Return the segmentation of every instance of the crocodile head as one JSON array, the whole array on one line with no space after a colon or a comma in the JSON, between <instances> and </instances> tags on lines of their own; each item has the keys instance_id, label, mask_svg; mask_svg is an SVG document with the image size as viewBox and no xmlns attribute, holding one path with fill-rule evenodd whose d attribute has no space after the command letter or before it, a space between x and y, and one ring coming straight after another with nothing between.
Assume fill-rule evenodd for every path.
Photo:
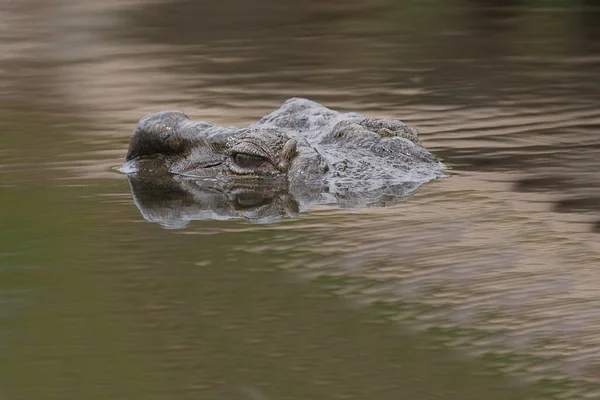
<instances>
[{"instance_id":1,"label":"crocodile head","mask_svg":"<svg viewBox=\"0 0 600 400\"><path fill-rule=\"evenodd\" d=\"M200 179L226 181L234 185L247 185L267 181L271 182L286 182L288 175L301 176L308 181L319 180L327 170L327 165L317 151L303 138L292 138L282 129L276 126L264 125L241 129L220 127L209 123L191 121L184 113L177 111L166 111L143 117L140 121L131 139L123 171L146 175L176 175Z\"/></svg>"},{"instance_id":2,"label":"crocodile head","mask_svg":"<svg viewBox=\"0 0 600 400\"><path fill-rule=\"evenodd\" d=\"M191 198L203 198L198 207L203 210L219 203L220 215L262 217L267 214L250 212L249 210L272 210L278 207L263 207L267 204L285 204L286 215L291 214L288 210L307 210L312 204L336 203L344 207L383 205L393 204L408 197L423 183L443 176L440 171L444 166L420 144L417 131L396 120L370 119L355 113L339 113L314 102L302 99L290 99L279 109L246 128L222 127L209 123L192 121L184 113L177 111L166 111L142 117L130 141L126 161L121 170L129 175L133 191L140 179L145 182L143 193L149 193L152 187L179 187L181 193L192 193ZM155 197L145 195L137 199L159 199L164 195L160 194ZM197 209L189 215L210 215ZM151 204L147 200L135 204ZM230 206L222 207L229 200ZM172 180L165 185L164 180Z\"/></svg>"}]
</instances>

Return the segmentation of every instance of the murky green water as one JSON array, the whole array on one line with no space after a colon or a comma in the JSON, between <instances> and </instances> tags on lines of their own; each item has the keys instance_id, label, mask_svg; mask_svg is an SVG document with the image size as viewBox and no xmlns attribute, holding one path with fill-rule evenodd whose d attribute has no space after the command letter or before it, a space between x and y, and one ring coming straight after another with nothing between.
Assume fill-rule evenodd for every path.
<instances>
[{"instance_id":1,"label":"murky green water","mask_svg":"<svg viewBox=\"0 0 600 400\"><path fill-rule=\"evenodd\" d=\"M600 399L600 289L599 203L600 95L600 9L592 1L373 1L228 1L214 2L174 1L77 2L36 0L3 3L0 11L0 399L301 399L312 398L379 399ZM227 125L247 125L294 96L309 97L335 109L401 119L421 129L423 143L453 167L450 178L423 185L411 199L393 207L350 210L321 206L275 224L263 225L242 221L191 221L185 230L168 230L145 220L133 202L126 178L111 169L123 161L130 133L142 114L165 109L184 109L191 117Z\"/></svg>"}]
</instances>

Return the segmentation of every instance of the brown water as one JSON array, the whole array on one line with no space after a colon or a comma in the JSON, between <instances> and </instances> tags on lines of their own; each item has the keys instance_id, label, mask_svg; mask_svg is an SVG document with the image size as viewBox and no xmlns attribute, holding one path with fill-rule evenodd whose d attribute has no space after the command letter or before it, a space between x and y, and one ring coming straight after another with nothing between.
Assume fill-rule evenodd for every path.
<instances>
[{"instance_id":1,"label":"brown water","mask_svg":"<svg viewBox=\"0 0 600 400\"><path fill-rule=\"evenodd\" d=\"M567 399L600 398L600 181L600 8L591 1L322 1L231 0L216 2L131 0L116 2L30 0L0 4L0 399L320 399ZM321 207L269 226L241 221L194 221L185 230L166 230L145 221L133 203L126 179L111 168L122 163L131 131L142 114L165 109L184 109L191 117L227 125L247 125L294 96L308 97L335 109L403 120L421 129L423 143L453 168L449 178L424 185L407 201L394 207L349 210Z\"/></svg>"}]
</instances>

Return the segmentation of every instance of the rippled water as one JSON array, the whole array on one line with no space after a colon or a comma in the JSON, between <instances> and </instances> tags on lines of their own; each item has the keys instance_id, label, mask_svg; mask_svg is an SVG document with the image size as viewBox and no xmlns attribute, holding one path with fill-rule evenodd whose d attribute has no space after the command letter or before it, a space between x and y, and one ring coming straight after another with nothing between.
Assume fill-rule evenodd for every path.
<instances>
[{"instance_id":1,"label":"rippled water","mask_svg":"<svg viewBox=\"0 0 600 400\"><path fill-rule=\"evenodd\" d=\"M230 0L219 2L167 1L78 2L32 0L0 4L0 399L118 398L173 399L191 398L288 399L304 398L525 399L600 399L600 273L600 200L600 83L600 9L591 1L373 1L318 1ZM112 169L122 163L131 131L142 115L164 109L181 109L195 119L240 126L250 124L294 95L310 98L335 109L402 120L419 128L424 145L451 165L450 177L421 186L412 198L392 207L351 210L321 206L275 224L262 225L239 221L194 221L184 230L167 230L145 220L135 205L126 178Z\"/></svg>"}]
</instances>

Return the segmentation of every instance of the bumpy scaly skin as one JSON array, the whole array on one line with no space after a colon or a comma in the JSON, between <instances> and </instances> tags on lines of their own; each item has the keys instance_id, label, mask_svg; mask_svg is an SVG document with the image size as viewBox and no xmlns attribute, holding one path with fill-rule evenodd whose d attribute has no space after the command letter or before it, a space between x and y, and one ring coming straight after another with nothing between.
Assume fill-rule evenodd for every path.
<instances>
[{"instance_id":1,"label":"bumpy scaly skin","mask_svg":"<svg viewBox=\"0 0 600 400\"><path fill-rule=\"evenodd\" d=\"M191 121L184 113L177 111L166 111L142 117L131 139L125 165L121 169L130 174L130 179L147 181L151 177L168 177L179 182L182 189L189 191L190 185L183 182L192 178L195 187L212 188L222 193L233 192L241 187L271 193L284 191L301 204L327 202L334 198L340 203L351 206L376 203L382 198L393 196L403 198L411 194L421 183L444 176L440 172L444 166L420 144L417 131L398 120L371 119L356 113L340 113L308 100L295 98L287 101L278 109L247 128L220 127L210 123Z\"/></svg>"},{"instance_id":2,"label":"bumpy scaly skin","mask_svg":"<svg viewBox=\"0 0 600 400\"><path fill-rule=\"evenodd\" d=\"M302 99L290 99L278 110L267 116L251 127L241 129L220 127L209 123L191 121L184 113L176 111L166 111L144 117L140 121L131 139L126 161L131 168L139 173L166 173L198 177L215 177L225 179L251 178L256 179L285 178L290 182L299 179L333 178L343 176L349 179L384 179L397 180L412 169L422 169L424 181L437 176L440 166L434 156L421 146L416 130L397 120L370 119L355 113L342 114L326 108L317 103ZM328 173L335 165L344 167Z\"/></svg>"}]
</instances>

